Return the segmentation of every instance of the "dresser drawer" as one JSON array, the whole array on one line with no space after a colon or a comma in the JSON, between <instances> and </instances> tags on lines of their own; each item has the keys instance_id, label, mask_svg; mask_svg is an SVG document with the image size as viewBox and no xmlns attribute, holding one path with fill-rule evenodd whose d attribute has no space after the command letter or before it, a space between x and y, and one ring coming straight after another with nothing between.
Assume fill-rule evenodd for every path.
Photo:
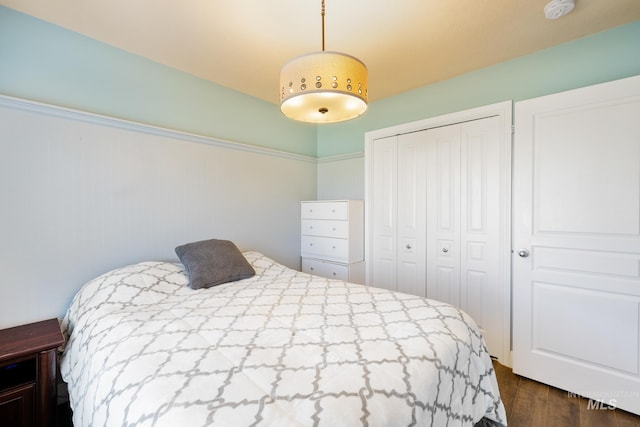
<instances>
[{"instance_id":1,"label":"dresser drawer","mask_svg":"<svg viewBox=\"0 0 640 427\"><path fill-rule=\"evenodd\" d=\"M312 274L324 277L348 281L349 279L349 267L345 265L333 263L312 259L302 258L302 271L306 273Z\"/></svg>"},{"instance_id":2,"label":"dresser drawer","mask_svg":"<svg viewBox=\"0 0 640 427\"><path fill-rule=\"evenodd\" d=\"M301 218L306 219L330 219L347 220L349 217L349 203L345 201L337 201L333 202L305 202L301 203Z\"/></svg>"},{"instance_id":3,"label":"dresser drawer","mask_svg":"<svg viewBox=\"0 0 640 427\"><path fill-rule=\"evenodd\" d=\"M302 257L310 257L326 259L341 262L349 262L349 247L347 239L341 239L324 237L303 235L301 238L301 253Z\"/></svg>"},{"instance_id":4,"label":"dresser drawer","mask_svg":"<svg viewBox=\"0 0 640 427\"><path fill-rule=\"evenodd\" d=\"M302 219L301 234L303 235L322 236L326 237L343 238L345 239L349 237L349 225L348 221L332 220Z\"/></svg>"}]
</instances>

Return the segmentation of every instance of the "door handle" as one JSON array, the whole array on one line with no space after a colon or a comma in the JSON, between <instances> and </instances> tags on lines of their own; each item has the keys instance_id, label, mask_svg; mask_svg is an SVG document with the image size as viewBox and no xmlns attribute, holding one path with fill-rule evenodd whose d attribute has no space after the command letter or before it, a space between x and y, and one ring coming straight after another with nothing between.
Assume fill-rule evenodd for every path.
<instances>
[{"instance_id":1,"label":"door handle","mask_svg":"<svg viewBox=\"0 0 640 427\"><path fill-rule=\"evenodd\" d=\"M518 251L518 255L523 258L524 258L528 257L530 253L529 252L527 249L521 249Z\"/></svg>"}]
</instances>

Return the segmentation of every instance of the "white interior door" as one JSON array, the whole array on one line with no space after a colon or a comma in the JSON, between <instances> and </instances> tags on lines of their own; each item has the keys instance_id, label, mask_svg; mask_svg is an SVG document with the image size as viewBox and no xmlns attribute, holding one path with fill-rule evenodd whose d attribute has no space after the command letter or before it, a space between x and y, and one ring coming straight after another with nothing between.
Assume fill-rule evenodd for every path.
<instances>
[{"instance_id":1,"label":"white interior door","mask_svg":"<svg viewBox=\"0 0 640 427\"><path fill-rule=\"evenodd\" d=\"M513 183L514 216L513 295L513 368L515 373L640 414L640 76L516 103L515 110L514 178Z\"/></svg>"}]
</instances>

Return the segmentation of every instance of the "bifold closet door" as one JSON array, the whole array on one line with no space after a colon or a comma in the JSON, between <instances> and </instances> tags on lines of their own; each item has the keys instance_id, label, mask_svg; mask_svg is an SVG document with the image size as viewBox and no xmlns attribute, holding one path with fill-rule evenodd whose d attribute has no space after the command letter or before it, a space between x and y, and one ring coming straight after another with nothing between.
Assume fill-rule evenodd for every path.
<instances>
[{"instance_id":1,"label":"bifold closet door","mask_svg":"<svg viewBox=\"0 0 640 427\"><path fill-rule=\"evenodd\" d=\"M504 174L506 160L503 152L499 117L492 117L429 130L427 134L426 162L426 271L427 297L447 302L461 308L471 315L484 331L486 343L492 355L501 356L504 345L504 288L501 275L503 263L509 263L509 247L503 243L501 227L508 212L504 205L502 194L508 188L508 175Z\"/></svg>"},{"instance_id":2,"label":"bifold closet door","mask_svg":"<svg viewBox=\"0 0 640 427\"><path fill-rule=\"evenodd\" d=\"M426 267L425 263L426 253L426 170L426 131L421 131L398 136L397 213L397 233L398 237L397 248L397 290L415 295L426 296Z\"/></svg>"},{"instance_id":3,"label":"bifold closet door","mask_svg":"<svg viewBox=\"0 0 640 427\"><path fill-rule=\"evenodd\" d=\"M460 307L460 211L461 207L460 194L460 124L427 130L426 181L426 243L427 297Z\"/></svg>"},{"instance_id":4,"label":"bifold closet door","mask_svg":"<svg viewBox=\"0 0 640 427\"><path fill-rule=\"evenodd\" d=\"M397 291L397 184L398 180L397 171L397 135L377 140L373 146L373 164L374 172L371 184L373 191L372 211L370 215L372 219L372 236L373 242L371 250L371 258L368 262L372 263L372 276L367 279L369 285Z\"/></svg>"},{"instance_id":5,"label":"bifold closet door","mask_svg":"<svg viewBox=\"0 0 640 427\"><path fill-rule=\"evenodd\" d=\"M485 332L485 340L491 354L506 361L509 320L505 315L505 268L510 264L509 229L509 218L510 140L501 134L501 118L496 116L378 139L374 140L371 182L373 193L371 219L372 235L371 256L368 262L373 263L367 284L447 302L467 311Z\"/></svg>"},{"instance_id":6,"label":"bifold closet door","mask_svg":"<svg viewBox=\"0 0 640 427\"><path fill-rule=\"evenodd\" d=\"M425 258L426 254L425 235L425 202L426 198L425 185L425 138L424 131L379 139L374 146L374 167L376 172L373 181L374 194L373 213L374 242L372 255L374 260L372 285L385 288L422 296L426 296L425 275Z\"/></svg>"}]
</instances>

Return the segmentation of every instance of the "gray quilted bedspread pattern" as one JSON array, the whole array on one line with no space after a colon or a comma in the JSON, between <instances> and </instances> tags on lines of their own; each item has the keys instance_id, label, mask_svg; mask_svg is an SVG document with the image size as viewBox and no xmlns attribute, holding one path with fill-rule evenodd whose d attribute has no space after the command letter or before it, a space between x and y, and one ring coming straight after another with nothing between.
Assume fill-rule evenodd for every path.
<instances>
[{"instance_id":1,"label":"gray quilted bedspread pattern","mask_svg":"<svg viewBox=\"0 0 640 427\"><path fill-rule=\"evenodd\" d=\"M344 426L471 426L484 417L498 424L507 424L490 358L476 324L464 312L447 304L387 290L317 277L292 270L255 251L245 254L257 273L254 277L208 289L190 290L183 266L179 263L145 262L115 270L90 281L77 293L62 323L68 339L61 361L62 378L68 383L74 426Z\"/></svg>"}]
</instances>

